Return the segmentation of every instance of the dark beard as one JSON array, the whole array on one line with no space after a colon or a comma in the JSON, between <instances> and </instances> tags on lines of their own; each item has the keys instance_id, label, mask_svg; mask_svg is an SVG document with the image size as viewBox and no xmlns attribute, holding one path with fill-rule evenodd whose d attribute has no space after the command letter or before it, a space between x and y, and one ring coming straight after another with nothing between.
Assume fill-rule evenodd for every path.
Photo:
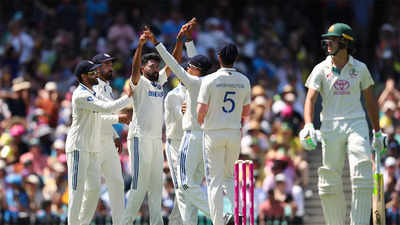
<instances>
[{"instance_id":1,"label":"dark beard","mask_svg":"<svg viewBox=\"0 0 400 225\"><path fill-rule=\"evenodd\" d=\"M93 79L89 79L88 81L89 81L91 85L97 85L98 83L98 82L97 78Z\"/></svg>"},{"instance_id":2,"label":"dark beard","mask_svg":"<svg viewBox=\"0 0 400 225\"><path fill-rule=\"evenodd\" d=\"M157 82L159 77L159 73L157 72L153 72L155 73L145 73L145 77L151 81L153 82Z\"/></svg>"}]
</instances>

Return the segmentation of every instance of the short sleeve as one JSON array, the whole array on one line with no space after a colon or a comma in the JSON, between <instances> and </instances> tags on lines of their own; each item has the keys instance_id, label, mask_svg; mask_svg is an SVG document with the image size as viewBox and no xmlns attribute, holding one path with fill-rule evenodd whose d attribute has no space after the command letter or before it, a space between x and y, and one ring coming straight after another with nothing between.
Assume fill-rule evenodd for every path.
<instances>
[{"instance_id":1,"label":"short sleeve","mask_svg":"<svg viewBox=\"0 0 400 225\"><path fill-rule=\"evenodd\" d=\"M305 85L308 88L314 89L318 91L320 91L322 85L321 80L321 72L317 65L311 73L307 79Z\"/></svg>"},{"instance_id":2,"label":"short sleeve","mask_svg":"<svg viewBox=\"0 0 400 225\"><path fill-rule=\"evenodd\" d=\"M207 104L209 103L210 93L210 83L207 79L203 79L201 85L197 101L198 103Z\"/></svg>"},{"instance_id":3,"label":"short sleeve","mask_svg":"<svg viewBox=\"0 0 400 225\"><path fill-rule=\"evenodd\" d=\"M364 65L362 72L361 70L360 79L361 85L361 89L364 90L368 88L373 85L374 85L374 82L370 73L367 67L365 66Z\"/></svg>"}]
</instances>

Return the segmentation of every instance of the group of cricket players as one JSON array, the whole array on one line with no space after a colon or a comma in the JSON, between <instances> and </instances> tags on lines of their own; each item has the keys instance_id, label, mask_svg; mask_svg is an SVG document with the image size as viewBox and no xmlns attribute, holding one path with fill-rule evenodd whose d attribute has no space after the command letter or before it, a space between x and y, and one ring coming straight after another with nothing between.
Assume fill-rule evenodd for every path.
<instances>
[{"instance_id":1,"label":"group of cricket players","mask_svg":"<svg viewBox=\"0 0 400 225\"><path fill-rule=\"evenodd\" d=\"M233 67L239 53L236 46L229 43L219 49L217 56L220 68L216 72L208 73L212 65L207 56L198 55L191 35L197 22L195 17L180 28L172 54L157 39L150 29L145 26L133 58L128 91L115 101L111 86L113 57L107 54L96 55L92 60L83 60L76 67L75 71L79 84L72 96L73 118L66 142L69 199L68 225L89 225L98 204L102 175L108 190L113 224L122 225L132 225L147 193L151 225L163 225L161 207L163 155L162 128L165 123L167 140L165 144L165 150L176 194L174 206L168 222L173 225L196 225L199 210L211 219L214 225L224 225L233 222L232 212L224 212L223 201L224 194L234 206L234 163L239 158L242 121L249 115L251 98L249 79ZM303 147L308 150L316 149L317 142L317 132L312 124L314 107L318 94L322 96L321 126L320 130L323 155L323 166L319 168L319 189L326 225L344 225L346 210L341 178L346 153L349 158L353 195L352 200L351 225L368 225L371 211L372 173L371 151L384 149L385 134L380 131L377 105L373 93L373 81L366 65L352 57L356 37L349 25L338 23L331 26L326 34L322 35L322 45L328 57L314 68L306 83L308 90L304 108L305 125L299 135ZM130 187L124 202L124 187L119 154L122 149L121 140L113 128L114 123L130 124L127 140L132 177ZM181 82L165 96L164 85L172 72ZM360 102L361 92L364 97L365 106L373 131L372 149L369 140L369 131L365 113ZM150 41L155 47L154 52L142 54L143 46ZM132 117L119 112L129 105L133 105ZM188 57L187 61L183 66L182 59L184 46ZM205 177L207 193L200 187ZM166 66L160 69L162 60Z\"/></svg>"}]
</instances>

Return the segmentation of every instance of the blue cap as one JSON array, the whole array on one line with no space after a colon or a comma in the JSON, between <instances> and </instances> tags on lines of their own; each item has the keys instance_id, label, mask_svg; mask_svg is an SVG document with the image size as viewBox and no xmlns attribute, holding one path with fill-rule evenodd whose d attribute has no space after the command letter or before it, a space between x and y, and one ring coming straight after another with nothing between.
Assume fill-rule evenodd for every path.
<instances>
[{"instance_id":1,"label":"blue cap","mask_svg":"<svg viewBox=\"0 0 400 225\"><path fill-rule=\"evenodd\" d=\"M201 55L197 55L191 58L190 57L188 64L192 65L198 68L202 73L206 73L212 66L211 62L209 61L208 57Z\"/></svg>"},{"instance_id":2,"label":"blue cap","mask_svg":"<svg viewBox=\"0 0 400 225\"><path fill-rule=\"evenodd\" d=\"M102 65L100 64L96 64L93 62L89 60L83 60L79 62L75 69L75 74L78 78L83 74L87 74L89 72L94 70L100 66Z\"/></svg>"},{"instance_id":3,"label":"blue cap","mask_svg":"<svg viewBox=\"0 0 400 225\"><path fill-rule=\"evenodd\" d=\"M92 58L92 61L97 64L100 64L108 61L112 61L116 59L115 58L110 56L109 54L105 53L100 53L102 54L98 54Z\"/></svg>"}]
</instances>

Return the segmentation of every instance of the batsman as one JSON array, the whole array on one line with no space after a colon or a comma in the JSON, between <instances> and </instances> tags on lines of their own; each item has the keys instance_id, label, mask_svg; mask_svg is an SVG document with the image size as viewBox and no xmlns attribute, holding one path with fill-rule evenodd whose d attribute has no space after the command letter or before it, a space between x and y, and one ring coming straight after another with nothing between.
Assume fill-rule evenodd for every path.
<instances>
[{"instance_id":1,"label":"batsman","mask_svg":"<svg viewBox=\"0 0 400 225\"><path fill-rule=\"evenodd\" d=\"M348 157L350 172L352 194L350 218L352 225L369 225L371 213L373 185L371 151L375 150L378 155L384 149L385 135L381 131L379 126L377 101L373 93L374 82L366 65L352 56L355 50L354 46L356 38L351 26L341 23L337 23L330 26L327 33L323 34L321 44L327 54L327 58L314 67L305 84L308 89L304 107L304 113L305 125L299 134L303 147L308 150L314 150L317 143L316 131L312 123L313 119L314 107L318 94L322 96L322 111L320 117L321 123L322 165L318 170L319 179L318 190L321 200L326 225L345 225L346 205L341 176L343 172L345 157ZM369 139L369 131L365 113L362 106L361 95L362 93L365 106L373 131L372 150ZM312 142L306 141L311 138Z\"/></svg>"}]
</instances>

